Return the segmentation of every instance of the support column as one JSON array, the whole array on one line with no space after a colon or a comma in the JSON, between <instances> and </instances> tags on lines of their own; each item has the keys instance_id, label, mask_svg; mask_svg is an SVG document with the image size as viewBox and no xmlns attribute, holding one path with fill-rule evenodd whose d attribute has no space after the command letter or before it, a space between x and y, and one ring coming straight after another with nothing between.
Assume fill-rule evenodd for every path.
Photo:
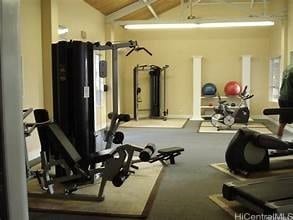
<instances>
[{"instance_id":1,"label":"support column","mask_svg":"<svg viewBox=\"0 0 293 220\"><path fill-rule=\"evenodd\" d=\"M58 41L58 5L57 0L41 0L42 26L42 54L43 60L42 58L43 66L43 80L44 102L44 106L49 112L51 117L53 114L53 106L52 71L52 54L51 47L52 43Z\"/></svg>"},{"instance_id":2,"label":"support column","mask_svg":"<svg viewBox=\"0 0 293 220\"><path fill-rule=\"evenodd\" d=\"M191 119L192 120L202 120L201 115L201 86L202 68L202 56L193 56L193 115Z\"/></svg>"},{"instance_id":3,"label":"support column","mask_svg":"<svg viewBox=\"0 0 293 220\"><path fill-rule=\"evenodd\" d=\"M108 50L104 52L105 54L105 59L107 60L107 64L108 68L107 69L107 75L106 82L108 86L108 90L106 94L106 112L108 113L112 111L113 109L113 98L112 100L113 95L112 74L112 57L111 50ZM110 41L114 41L114 33L112 24L107 24L106 27L106 39ZM109 119L108 122L109 124Z\"/></svg>"},{"instance_id":4,"label":"support column","mask_svg":"<svg viewBox=\"0 0 293 220\"><path fill-rule=\"evenodd\" d=\"M19 220L17 219L28 220L28 210L27 189L25 163L25 158L24 137L22 119L22 85L20 39L20 33L19 29L20 19L20 11L19 13L20 4L20 0L0 0L0 27L1 31L0 52L0 136L0 150L1 154L0 169L0 219Z\"/></svg>"}]
</instances>

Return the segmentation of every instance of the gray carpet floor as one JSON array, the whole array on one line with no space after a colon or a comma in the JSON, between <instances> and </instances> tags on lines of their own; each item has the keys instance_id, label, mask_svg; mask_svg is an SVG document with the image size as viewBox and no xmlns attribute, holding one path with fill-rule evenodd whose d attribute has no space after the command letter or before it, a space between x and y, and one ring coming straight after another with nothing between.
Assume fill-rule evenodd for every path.
<instances>
[{"instance_id":1,"label":"gray carpet floor","mask_svg":"<svg viewBox=\"0 0 293 220\"><path fill-rule=\"evenodd\" d=\"M200 134L195 132L199 126L199 122L189 121L183 129L128 128L121 129L125 132L125 143L130 143L142 145L149 143L156 143L157 148L176 146L184 147L185 151L181 156L177 158L176 165L168 166L164 171L162 180L160 184L158 192L152 206L148 219L151 220L192 220L197 219L201 220L214 219L220 220L231 219L231 217L209 200L208 196L212 194L220 193L223 182L235 180L230 177L210 167L209 164L219 162L224 162L224 155L227 145L234 134ZM57 220L72 219L76 220L111 219L119 219L117 218L110 218L87 216L76 216L59 214L43 213L30 213L30 219L46 220L51 219ZM274 125L264 122L273 131L277 130ZM285 137L290 138L290 134L286 133Z\"/></svg>"}]
</instances>

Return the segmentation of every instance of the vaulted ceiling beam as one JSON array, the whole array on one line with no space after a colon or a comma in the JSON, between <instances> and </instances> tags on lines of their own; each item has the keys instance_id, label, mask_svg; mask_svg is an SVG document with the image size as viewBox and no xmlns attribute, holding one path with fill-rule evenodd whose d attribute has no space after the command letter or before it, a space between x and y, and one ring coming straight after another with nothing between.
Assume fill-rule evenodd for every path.
<instances>
[{"instance_id":1,"label":"vaulted ceiling beam","mask_svg":"<svg viewBox=\"0 0 293 220\"><path fill-rule=\"evenodd\" d=\"M118 19L131 13L147 6L143 1L138 1L136 2L131 4L125 7L121 8L121 9L110 14L106 16L106 22L111 22ZM149 5L157 1L158 0L150 0L148 1L147 1Z\"/></svg>"},{"instance_id":2,"label":"vaulted ceiling beam","mask_svg":"<svg viewBox=\"0 0 293 220\"><path fill-rule=\"evenodd\" d=\"M153 16L157 19L158 19L158 15L157 14L151 5L151 2L150 4L148 0L141 0L147 7Z\"/></svg>"}]
</instances>

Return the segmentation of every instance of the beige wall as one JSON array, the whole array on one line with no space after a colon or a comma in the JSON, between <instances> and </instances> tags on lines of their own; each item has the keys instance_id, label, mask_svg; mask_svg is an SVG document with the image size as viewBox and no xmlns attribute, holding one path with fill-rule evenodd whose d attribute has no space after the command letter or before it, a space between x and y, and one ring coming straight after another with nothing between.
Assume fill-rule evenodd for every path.
<instances>
[{"instance_id":1,"label":"beige wall","mask_svg":"<svg viewBox=\"0 0 293 220\"><path fill-rule=\"evenodd\" d=\"M106 37L106 33L105 16L82 0L58 0L58 24L66 27L70 30L66 35L67 40L78 40L85 41L98 42L96 41L104 42ZM105 106L97 111L97 117L102 120L106 120L105 111L106 113L106 103ZM105 53L101 51L101 59L105 59ZM82 31L86 33L86 38L82 37L81 33ZM108 97L107 100L111 100Z\"/></svg>"},{"instance_id":2,"label":"beige wall","mask_svg":"<svg viewBox=\"0 0 293 220\"><path fill-rule=\"evenodd\" d=\"M271 28L270 39L270 57L275 57L282 56L282 24L277 24L276 26Z\"/></svg>"},{"instance_id":3,"label":"beige wall","mask_svg":"<svg viewBox=\"0 0 293 220\"><path fill-rule=\"evenodd\" d=\"M132 112L132 69L137 64L153 64L160 65L169 64L167 83L168 96L167 101L170 115L191 115L192 111L192 56L197 55L203 56L203 78L202 83L211 82L215 83L222 94L225 83L230 80L234 80L241 81L241 55L252 55L252 91L255 95L251 105L253 114L261 114L261 109L268 104L268 97L267 93L268 89L268 68L269 40L268 36L270 30L266 28L252 29L247 29L211 30L159 31L125 31L125 38L138 40L140 44L146 47L153 53L152 57L142 53L131 56L124 59L124 68L122 72L123 90L123 112ZM140 83L149 83L145 80Z\"/></svg>"},{"instance_id":4,"label":"beige wall","mask_svg":"<svg viewBox=\"0 0 293 220\"><path fill-rule=\"evenodd\" d=\"M271 28L270 35L269 34L270 40L270 47L269 56L270 58L277 57L281 57L281 70L282 70L286 67L287 63L287 33L287 19L286 17L282 19L277 21L275 26ZM269 8L271 12L271 13L275 14L279 12L284 12L282 13L286 14L287 8L288 3L287 0L279 0L277 1L275 0L270 2ZM270 106L273 107L278 107L278 103L276 102L270 102Z\"/></svg>"},{"instance_id":5,"label":"beige wall","mask_svg":"<svg viewBox=\"0 0 293 220\"><path fill-rule=\"evenodd\" d=\"M86 40L95 42L96 41L105 41L105 16L82 0L58 0L58 15L59 25L63 25L70 29L68 35L67 33L68 40L72 39L77 40L82 40L81 31L85 31L87 35L87 39Z\"/></svg>"},{"instance_id":6,"label":"beige wall","mask_svg":"<svg viewBox=\"0 0 293 220\"><path fill-rule=\"evenodd\" d=\"M281 21L275 27L267 28L218 29L210 30L195 30L165 31L153 30L147 31L123 30L119 27L116 27L116 32L124 32L123 39L127 40L131 39L138 40L140 44L149 48L154 53L153 57L141 54L123 59L125 64L122 71L123 84L122 97L122 111L131 113L133 108L132 99L132 68L137 64L143 64L148 63L160 65L169 64L170 66L167 80L168 82L168 97L167 101L170 115L190 115L192 111L192 55L203 55L203 78L202 83L209 82L214 82L222 94L225 83L230 80L241 80L241 55L252 55L252 65L251 90L255 96L251 101L251 109L253 115L262 115L262 109L276 104L268 102L269 64L269 58L273 56L279 56L283 54L285 46L284 25ZM211 5L197 6L193 8L193 14L202 18L233 18L246 17L250 15L261 15L264 13L279 15L285 12L287 8L287 0L271 0L265 12L262 4L255 4L252 10L250 4L234 5L229 4L225 5ZM184 9L180 6L160 16L160 19L172 20L180 18L186 18L189 13L189 9ZM148 94L143 94L142 97L145 102L141 107L148 108ZM147 88L148 83L147 78L141 78L141 86Z\"/></svg>"},{"instance_id":7,"label":"beige wall","mask_svg":"<svg viewBox=\"0 0 293 220\"><path fill-rule=\"evenodd\" d=\"M23 84L23 104L24 108L43 108L44 105L43 100L43 84L42 57L41 34L41 7L40 0L21 0L21 52L22 62ZM35 158L39 153L39 143L36 131L31 137L27 138L28 148L30 154L30 158ZM30 115L29 120L33 120L33 115Z\"/></svg>"},{"instance_id":8,"label":"beige wall","mask_svg":"<svg viewBox=\"0 0 293 220\"><path fill-rule=\"evenodd\" d=\"M43 76L43 81L44 103L44 108L48 110L51 118L52 116L53 108L53 104L52 77L52 67L51 43L58 39L57 31L58 25L58 17L57 4L57 0L41 0L41 12L42 18L41 16L42 26L42 54Z\"/></svg>"},{"instance_id":9,"label":"beige wall","mask_svg":"<svg viewBox=\"0 0 293 220\"><path fill-rule=\"evenodd\" d=\"M21 0L21 33L22 55L23 83L23 87L24 95L23 99L24 107L43 108L45 107L51 111L52 107L51 70L51 46L50 42L55 42L59 39L56 36L58 23L69 28L68 39L81 40L81 31L85 31L87 35L87 40L92 41L105 41L105 32L104 15L91 7L82 0ZM34 158L39 155L40 147L36 131L32 136L27 139L29 147L30 158ZM34 120L31 115L31 120Z\"/></svg>"},{"instance_id":10,"label":"beige wall","mask_svg":"<svg viewBox=\"0 0 293 220\"><path fill-rule=\"evenodd\" d=\"M53 102L52 104L52 81L51 74L52 76L51 63L51 43L60 40L58 34L57 36L58 25L62 25L68 28L70 30L67 34L67 40L75 40L92 41L92 42L105 40L105 30L104 17L101 13L90 6L82 0L42 0L42 15L43 15L42 19L43 25L42 24L43 38L43 48L44 84L45 106L49 111L52 117ZM81 31L86 32L86 38L82 38Z\"/></svg>"}]
</instances>

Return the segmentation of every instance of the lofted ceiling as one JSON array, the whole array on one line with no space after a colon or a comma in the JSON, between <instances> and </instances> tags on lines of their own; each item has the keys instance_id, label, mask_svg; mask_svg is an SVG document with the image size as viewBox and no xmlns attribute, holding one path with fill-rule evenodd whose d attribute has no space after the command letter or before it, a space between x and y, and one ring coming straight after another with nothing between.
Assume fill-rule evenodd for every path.
<instances>
[{"instance_id":1,"label":"lofted ceiling","mask_svg":"<svg viewBox=\"0 0 293 220\"><path fill-rule=\"evenodd\" d=\"M139 0L85 0L88 4L95 8L105 15L108 15L122 8L130 5L133 3L137 2Z\"/></svg>"},{"instance_id":2,"label":"lofted ceiling","mask_svg":"<svg viewBox=\"0 0 293 220\"><path fill-rule=\"evenodd\" d=\"M180 5L180 0L158 0L151 4L150 4L152 8L153 8L157 15L159 15L179 5ZM154 17L150 11L147 7L144 7L140 9L120 18L120 20L142 20L149 19Z\"/></svg>"},{"instance_id":3,"label":"lofted ceiling","mask_svg":"<svg viewBox=\"0 0 293 220\"><path fill-rule=\"evenodd\" d=\"M121 20L144 20L156 17L165 12L173 8L178 6L182 3L189 4L190 0L83 0L93 7L105 15L108 21ZM209 4L218 3L216 4L223 3L247 3L252 5L256 3L264 3L270 0L193 0L193 4Z\"/></svg>"}]
</instances>

